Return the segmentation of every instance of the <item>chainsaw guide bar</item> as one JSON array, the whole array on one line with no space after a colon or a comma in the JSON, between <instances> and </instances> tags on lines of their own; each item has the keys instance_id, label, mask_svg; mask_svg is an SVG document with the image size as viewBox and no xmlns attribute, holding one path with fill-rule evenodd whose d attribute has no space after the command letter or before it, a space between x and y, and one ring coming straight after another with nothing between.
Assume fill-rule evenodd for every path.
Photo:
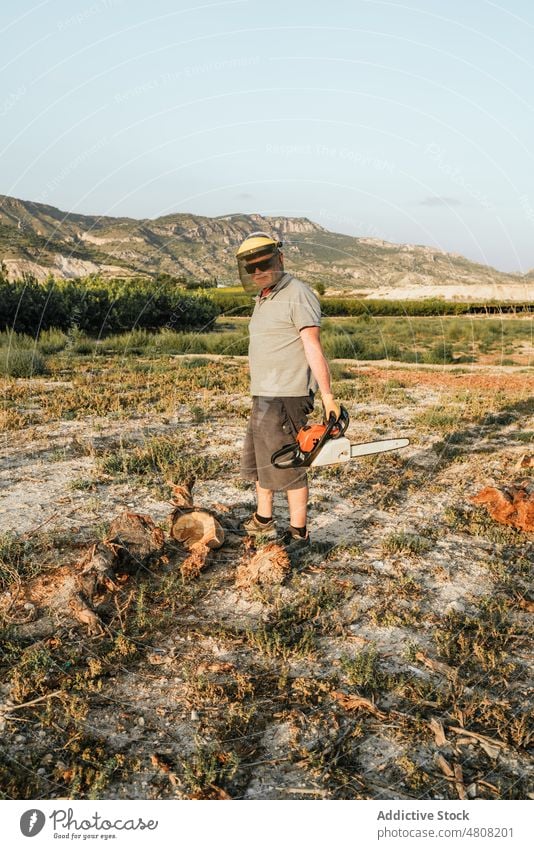
<instances>
[{"instance_id":1,"label":"chainsaw guide bar","mask_svg":"<svg viewBox=\"0 0 534 849\"><path fill-rule=\"evenodd\" d=\"M364 456L392 451L401 449L409 445L409 438L385 439L367 443L351 444L346 437L337 439L328 441L319 452L309 465L313 467L342 463L347 462L355 458Z\"/></svg>"},{"instance_id":2,"label":"chainsaw guide bar","mask_svg":"<svg viewBox=\"0 0 534 849\"><path fill-rule=\"evenodd\" d=\"M332 414L327 423L322 425L308 425L300 430L294 442L284 446L272 455L271 462L275 467L281 469L322 466L343 463L359 457L402 449L411 444L407 438L383 439L366 443L351 444L344 435L349 423L349 417L346 409L342 406L338 419Z\"/></svg>"}]
</instances>

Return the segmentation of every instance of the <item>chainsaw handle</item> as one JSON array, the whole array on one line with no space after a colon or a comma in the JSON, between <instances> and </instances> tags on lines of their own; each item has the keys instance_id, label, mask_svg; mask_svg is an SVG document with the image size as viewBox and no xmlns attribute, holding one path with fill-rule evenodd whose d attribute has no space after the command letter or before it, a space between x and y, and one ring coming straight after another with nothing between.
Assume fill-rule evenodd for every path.
<instances>
[{"instance_id":1,"label":"chainsaw handle","mask_svg":"<svg viewBox=\"0 0 534 849\"><path fill-rule=\"evenodd\" d=\"M282 469L296 468L305 464L305 458L297 442L293 443L287 444L272 454L271 461L275 468Z\"/></svg>"},{"instance_id":2,"label":"chainsaw handle","mask_svg":"<svg viewBox=\"0 0 534 849\"><path fill-rule=\"evenodd\" d=\"M321 446L327 438L336 438L338 434L333 435L332 432L337 422L337 418L334 412L331 412L328 419L326 423L326 430L321 440Z\"/></svg>"},{"instance_id":3,"label":"chainsaw handle","mask_svg":"<svg viewBox=\"0 0 534 849\"><path fill-rule=\"evenodd\" d=\"M333 439L336 439L344 435L349 425L349 417L346 409L342 405L340 408L340 416L336 418L335 413L331 411L327 424L327 429L329 437ZM334 426L337 426L334 432Z\"/></svg>"},{"instance_id":4,"label":"chainsaw handle","mask_svg":"<svg viewBox=\"0 0 534 849\"><path fill-rule=\"evenodd\" d=\"M304 453L297 442L291 443L284 446L272 454L271 461L275 468L281 469L296 468L304 466L309 466L329 438L331 438L331 433L336 424L337 420L335 414L331 413L324 433L312 452Z\"/></svg>"}]
</instances>

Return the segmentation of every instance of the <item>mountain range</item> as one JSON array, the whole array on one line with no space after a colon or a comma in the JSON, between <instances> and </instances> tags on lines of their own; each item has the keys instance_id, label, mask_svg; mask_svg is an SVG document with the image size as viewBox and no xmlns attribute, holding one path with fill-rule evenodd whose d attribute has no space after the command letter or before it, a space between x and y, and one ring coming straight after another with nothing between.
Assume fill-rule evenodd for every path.
<instances>
[{"instance_id":1,"label":"mountain range","mask_svg":"<svg viewBox=\"0 0 534 849\"><path fill-rule=\"evenodd\" d=\"M152 219L87 215L62 211L52 206L0 195L0 259L11 280L29 272L42 281L51 275L57 278L73 278L96 274L109 277L154 276L160 273L199 279L216 278L223 285L237 285L235 254L237 246L253 230L267 230L283 240L286 268L312 285L322 282L329 292L343 291L365 295L406 297L409 290L416 297L440 294L456 297L467 290L468 296L479 297L482 289L490 289L489 297L501 299L525 299L532 295L533 271L526 275L505 273L433 247L395 244L373 238L350 236L330 231L306 218L270 217L254 214L235 214L212 217L178 213Z\"/></svg>"}]
</instances>

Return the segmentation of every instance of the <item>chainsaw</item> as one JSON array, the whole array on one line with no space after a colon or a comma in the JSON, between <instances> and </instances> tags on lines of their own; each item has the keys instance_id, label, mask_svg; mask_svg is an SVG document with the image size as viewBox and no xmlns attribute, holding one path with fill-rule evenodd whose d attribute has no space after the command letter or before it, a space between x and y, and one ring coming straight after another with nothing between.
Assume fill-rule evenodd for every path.
<instances>
[{"instance_id":1,"label":"chainsaw","mask_svg":"<svg viewBox=\"0 0 534 849\"><path fill-rule=\"evenodd\" d=\"M347 411L342 405L338 419L332 412L327 423L306 425L298 433L295 442L286 445L272 454L271 462L277 469L329 465L347 462L354 458L401 449L409 445L409 438L386 439L365 443L351 444L344 435L349 425L349 416Z\"/></svg>"}]
</instances>

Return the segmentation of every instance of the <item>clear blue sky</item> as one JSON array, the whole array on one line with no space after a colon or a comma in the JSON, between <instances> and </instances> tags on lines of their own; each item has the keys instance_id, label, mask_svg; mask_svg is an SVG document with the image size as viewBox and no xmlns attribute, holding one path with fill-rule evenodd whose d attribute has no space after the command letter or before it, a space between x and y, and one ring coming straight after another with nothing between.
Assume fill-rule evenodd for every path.
<instances>
[{"instance_id":1,"label":"clear blue sky","mask_svg":"<svg viewBox=\"0 0 534 849\"><path fill-rule=\"evenodd\" d=\"M528 0L407 0L308 0L233 0L213 3L173 0L6 0L1 5L0 192L78 212L152 217L180 210L211 216L238 211L309 217L334 231L439 247L510 271L534 268L534 4Z\"/></svg>"}]
</instances>

